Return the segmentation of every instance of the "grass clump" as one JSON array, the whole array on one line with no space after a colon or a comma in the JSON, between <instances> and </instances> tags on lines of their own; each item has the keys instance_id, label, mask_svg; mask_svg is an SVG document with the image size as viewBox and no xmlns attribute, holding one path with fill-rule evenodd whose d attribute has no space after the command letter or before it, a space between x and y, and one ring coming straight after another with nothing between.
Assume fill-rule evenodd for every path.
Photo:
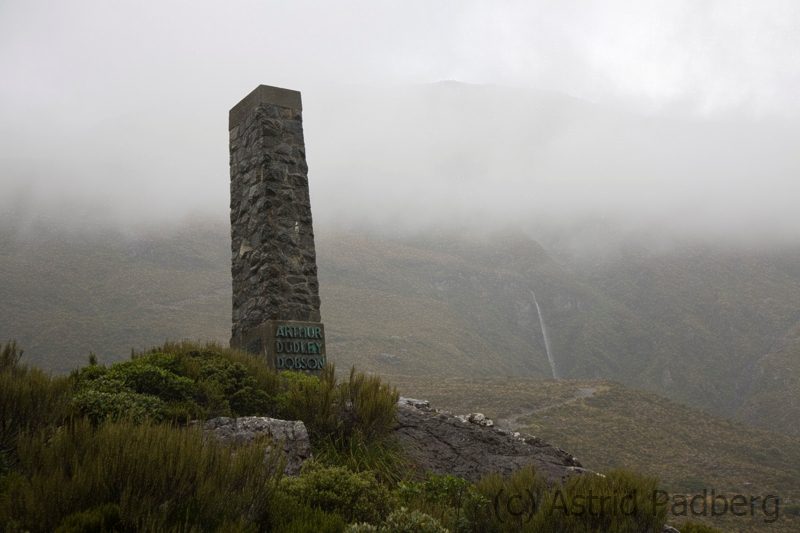
<instances>
[{"instance_id":1,"label":"grass clump","mask_svg":"<svg viewBox=\"0 0 800 533\"><path fill-rule=\"evenodd\" d=\"M399 396L395 389L382 382L379 377L357 372L352 367L348 380L341 382L337 380L334 365L328 365L322 371L319 377L293 372L284 372L280 374L284 386L280 400L281 411L289 418L300 419L304 421L313 435L317 437L334 437L344 440L359 437L366 439L380 438L388 434L394 424L396 405Z\"/></svg>"},{"instance_id":2,"label":"grass clump","mask_svg":"<svg viewBox=\"0 0 800 533\"><path fill-rule=\"evenodd\" d=\"M30 368L20 364L22 352L13 341L0 347L0 475L9 470L16 461L16 439L22 431L55 427L64 422L70 415L69 400L72 389L67 378L54 378L35 368Z\"/></svg>"},{"instance_id":3,"label":"grass clump","mask_svg":"<svg viewBox=\"0 0 800 533\"><path fill-rule=\"evenodd\" d=\"M40 431L20 434L18 443L19 467L9 480L5 495L0 502L0 523L13 524L25 531L51 531L77 523L112 521L118 509L118 522L127 530L147 530L181 528L186 530L215 529L244 518L247 522L258 524L268 521L268 504L277 482L276 470L265 463L265 443L256 443L238 448L235 454L213 440L203 439L199 430L159 425L109 421L96 427L87 421L77 420L49 435Z\"/></svg>"}]
</instances>

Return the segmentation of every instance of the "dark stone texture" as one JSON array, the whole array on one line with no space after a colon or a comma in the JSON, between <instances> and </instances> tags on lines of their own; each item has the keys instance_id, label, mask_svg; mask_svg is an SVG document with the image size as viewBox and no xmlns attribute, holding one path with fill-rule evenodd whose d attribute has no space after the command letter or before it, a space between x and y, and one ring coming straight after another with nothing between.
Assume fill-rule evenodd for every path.
<instances>
[{"instance_id":1,"label":"dark stone texture","mask_svg":"<svg viewBox=\"0 0 800 533\"><path fill-rule=\"evenodd\" d=\"M397 410L397 426L393 432L414 463L425 472L456 475L474 482L491 472L507 475L530 464L551 482L563 480L570 476L587 472L572 455L533 436L515 433L495 427L483 415L456 416L431 408L427 401L401 398Z\"/></svg>"},{"instance_id":2,"label":"dark stone texture","mask_svg":"<svg viewBox=\"0 0 800 533\"><path fill-rule=\"evenodd\" d=\"M320 310L316 261L302 123L300 92L261 85L230 111L230 167L233 300L232 305L232 346L243 347L243 334L269 320L320 322Z\"/></svg>"},{"instance_id":3,"label":"dark stone texture","mask_svg":"<svg viewBox=\"0 0 800 533\"><path fill-rule=\"evenodd\" d=\"M253 108L261 104L268 104L285 108L302 110L301 96L298 91L264 85L260 85L255 89L230 110L229 115L229 130L240 124ZM281 116L281 110L273 116Z\"/></svg>"}]
</instances>

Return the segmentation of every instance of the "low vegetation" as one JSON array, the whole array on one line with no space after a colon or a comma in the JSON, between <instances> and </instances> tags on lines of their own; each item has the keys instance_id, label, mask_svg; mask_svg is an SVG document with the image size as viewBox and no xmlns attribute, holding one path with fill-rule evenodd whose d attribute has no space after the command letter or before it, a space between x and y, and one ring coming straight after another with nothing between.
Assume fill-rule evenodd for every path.
<instances>
[{"instance_id":1,"label":"low vegetation","mask_svg":"<svg viewBox=\"0 0 800 533\"><path fill-rule=\"evenodd\" d=\"M657 481L622 471L573 478L562 485L549 485L532 469L524 469L509 477L490 476L475 484L452 476L418 477L392 438L397 391L379 379L354 371L339 380L331 366L318 377L294 373L276 373L252 356L215 345L167 344L108 367L91 363L65 377L53 377L20 364L21 351L12 342L0 350L0 528L6 531L306 531L392 532L621 531L658 531L664 522L664 511L632 496L650 494ZM309 430L315 458L306 463L299 477L283 476L280 458L267 441L257 441L231 450L211 439L204 439L199 427L187 422L208 417L257 415L304 420ZM637 503L632 513L611 505L602 514L586 513L574 506L575 497L588 491L619 503L627 496Z\"/></svg>"}]
</instances>

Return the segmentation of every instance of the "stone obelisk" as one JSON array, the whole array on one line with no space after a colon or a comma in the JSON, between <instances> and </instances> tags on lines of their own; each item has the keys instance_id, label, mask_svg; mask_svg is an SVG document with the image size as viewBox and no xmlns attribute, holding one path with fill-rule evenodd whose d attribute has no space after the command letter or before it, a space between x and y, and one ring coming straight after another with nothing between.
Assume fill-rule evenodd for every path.
<instances>
[{"instance_id":1,"label":"stone obelisk","mask_svg":"<svg viewBox=\"0 0 800 533\"><path fill-rule=\"evenodd\" d=\"M325 365L324 327L321 322L316 260L302 122L301 94L297 91L260 85L229 111L233 303L231 345L264 356L269 364L278 369L290 369L317 372Z\"/></svg>"}]
</instances>

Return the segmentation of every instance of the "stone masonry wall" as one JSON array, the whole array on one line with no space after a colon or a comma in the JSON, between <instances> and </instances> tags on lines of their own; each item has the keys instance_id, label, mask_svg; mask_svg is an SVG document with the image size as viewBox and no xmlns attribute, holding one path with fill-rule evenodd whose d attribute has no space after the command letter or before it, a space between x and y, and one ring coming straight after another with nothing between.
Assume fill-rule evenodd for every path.
<instances>
[{"instance_id":1,"label":"stone masonry wall","mask_svg":"<svg viewBox=\"0 0 800 533\"><path fill-rule=\"evenodd\" d=\"M320 320L317 272L303 133L300 93L261 85L232 109L230 115L230 170L233 302L232 338L241 338L242 333L268 320L295 320L316 322Z\"/></svg>"}]
</instances>

